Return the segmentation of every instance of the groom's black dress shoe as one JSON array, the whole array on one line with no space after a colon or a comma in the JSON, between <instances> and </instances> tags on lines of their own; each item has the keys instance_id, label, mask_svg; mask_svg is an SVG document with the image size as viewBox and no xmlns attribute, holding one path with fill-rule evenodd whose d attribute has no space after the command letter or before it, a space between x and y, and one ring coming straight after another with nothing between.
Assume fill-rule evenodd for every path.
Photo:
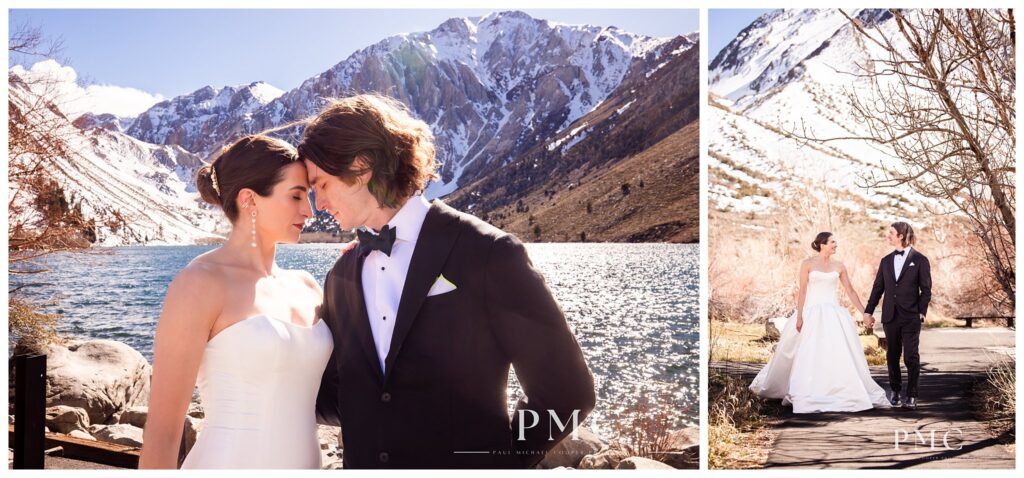
<instances>
[{"instance_id":1,"label":"groom's black dress shoe","mask_svg":"<svg viewBox=\"0 0 1024 478\"><path fill-rule=\"evenodd\" d=\"M903 405L903 408L910 410L915 410L917 407L916 398L914 397L908 397L906 401Z\"/></svg>"},{"instance_id":2,"label":"groom's black dress shoe","mask_svg":"<svg viewBox=\"0 0 1024 478\"><path fill-rule=\"evenodd\" d=\"M893 407L899 407L903 405L898 392L892 392L889 399L890 403Z\"/></svg>"}]
</instances>

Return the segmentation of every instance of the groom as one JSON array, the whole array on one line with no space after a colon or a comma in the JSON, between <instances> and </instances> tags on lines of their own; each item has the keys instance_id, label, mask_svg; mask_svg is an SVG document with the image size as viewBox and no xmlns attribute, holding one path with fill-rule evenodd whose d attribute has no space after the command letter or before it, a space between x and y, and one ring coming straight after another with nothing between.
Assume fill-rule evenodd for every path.
<instances>
[{"instance_id":1,"label":"groom","mask_svg":"<svg viewBox=\"0 0 1024 478\"><path fill-rule=\"evenodd\" d=\"M930 263L926 257L911 247L915 240L913 228L905 222L894 222L890 228L886 240L897 249L881 260L864 314L865 325L870 328L874 321L872 315L884 293L882 313L882 325L888 342L887 363L891 391L890 401L893 406L902 406L911 410L917 408L918 382L920 369L919 342L921 328L925 318L931 297ZM906 402L901 402L902 379L900 365L901 352L907 369L908 381L906 392Z\"/></svg>"},{"instance_id":2,"label":"groom","mask_svg":"<svg viewBox=\"0 0 1024 478\"><path fill-rule=\"evenodd\" d=\"M343 229L358 229L358 245L345 252L326 276L321 314L334 335L334 352L325 370L317 400L318 422L342 427L345 468L521 468L535 466L557 442L574 431L595 405L594 383L579 346L543 278L532 265L522 244L513 236L437 201L428 202L420 195L429 180L436 178L433 139L426 124L411 117L399 103L376 95L361 95L334 101L306 126L298 152L305 162L318 209L327 209ZM506 396L511 365L525 394L510 418Z\"/></svg>"}]
</instances>

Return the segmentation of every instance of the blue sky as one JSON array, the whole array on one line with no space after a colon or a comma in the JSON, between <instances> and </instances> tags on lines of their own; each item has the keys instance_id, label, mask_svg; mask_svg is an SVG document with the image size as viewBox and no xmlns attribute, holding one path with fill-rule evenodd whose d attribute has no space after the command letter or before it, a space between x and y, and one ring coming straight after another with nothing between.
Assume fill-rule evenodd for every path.
<instances>
[{"instance_id":1,"label":"blue sky","mask_svg":"<svg viewBox=\"0 0 1024 478\"><path fill-rule=\"evenodd\" d=\"M770 11L770 9L708 9L708 47L709 57L705 62L709 64L721 50L741 31L758 17L763 14Z\"/></svg>"},{"instance_id":2,"label":"blue sky","mask_svg":"<svg viewBox=\"0 0 1024 478\"><path fill-rule=\"evenodd\" d=\"M218 86L244 84L261 80L281 89L288 90L343 60L353 52L394 34L431 30L450 17L483 15L493 10L438 9L431 10L57 10L11 9L8 22L12 30L24 22L41 27L46 35L64 39L63 59L67 59L80 78L92 83L132 88L167 97L189 93L205 85ZM524 9L530 15L563 23L613 25L625 30L653 36L673 36L698 30L698 11L694 9L660 10L586 10ZM28 67L34 60L12 57L10 66L18 62Z\"/></svg>"}]
</instances>

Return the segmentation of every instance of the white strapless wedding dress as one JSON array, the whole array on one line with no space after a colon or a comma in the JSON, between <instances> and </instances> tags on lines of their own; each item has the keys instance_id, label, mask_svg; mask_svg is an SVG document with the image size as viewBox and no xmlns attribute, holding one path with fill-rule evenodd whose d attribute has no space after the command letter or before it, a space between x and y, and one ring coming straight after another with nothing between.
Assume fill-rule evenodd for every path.
<instances>
[{"instance_id":1,"label":"white strapless wedding dress","mask_svg":"<svg viewBox=\"0 0 1024 478\"><path fill-rule=\"evenodd\" d=\"M871 377L856 327L848 311L838 303L836 289L839 272L810 271L803 313L803 328L797 333L795 313L786 323L774 353L768 363L756 376L749 388L753 393L766 398L782 399L784 404L792 404L794 413L839 412L861 411L875 407L890 407L885 392Z\"/></svg>"},{"instance_id":2,"label":"white strapless wedding dress","mask_svg":"<svg viewBox=\"0 0 1024 478\"><path fill-rule=\"evenodd\" d=\"M207 343L197 378L201 401L206 417L197 441L185 459L182 468L280 469L320 469L321 455L317 434L315 404L322 375L333 349L333 339L330 329L320 320L310 328L259 315L238 322L221 331Z\"/></svg>"}]
</instances>

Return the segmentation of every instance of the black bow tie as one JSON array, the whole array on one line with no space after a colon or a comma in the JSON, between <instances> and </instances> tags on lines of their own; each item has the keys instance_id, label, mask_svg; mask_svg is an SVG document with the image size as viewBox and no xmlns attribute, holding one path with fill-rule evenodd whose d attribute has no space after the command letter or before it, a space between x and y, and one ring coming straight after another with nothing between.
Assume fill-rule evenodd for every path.
<instances>
[{"instance_id":1,"label":"black bow tie","mask_svg":"<svg viewBox=\"0 0 1024 478\"><path fill-rule=\"evenodd\" d=\"M895 249L894 254L898 256L902 256L905 252L905 250L896 250Z\"/></svg>"},{"instance_id":2,"label":"black bow tie","mask_svg":"<svg viewBox=\"0 0 1024 478\"><path fill-rule=\"evenodd\" d=\"M374 234L365 228L361 228L356 231L359 242L360 251L364 257L374 250L377 250L389 256L396 238L396 228L385 225L378 234Z\"/></svg>"}]
</instances>

